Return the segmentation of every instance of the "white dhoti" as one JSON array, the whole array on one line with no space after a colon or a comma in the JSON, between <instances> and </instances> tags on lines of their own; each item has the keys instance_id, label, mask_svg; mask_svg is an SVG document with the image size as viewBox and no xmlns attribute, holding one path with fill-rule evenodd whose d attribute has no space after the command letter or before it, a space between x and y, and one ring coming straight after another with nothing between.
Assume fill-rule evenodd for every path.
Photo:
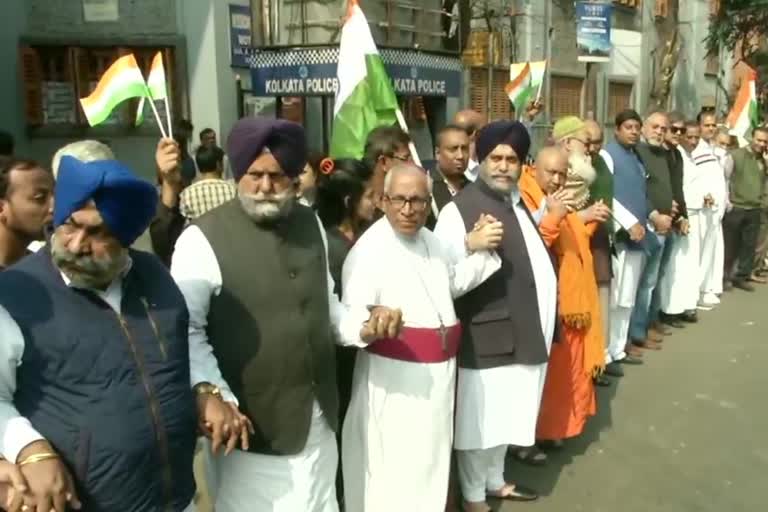
<instances>
[{"instance_id":1,"label":"white dhoti","mask_svg":"<svg viewBox=\"0 0 768 512\"><path fill-rule=\"evenodd\" d=\"M215 474L208 476L218 484L210 487L216 489L214 499L216 512L270 511L275 512L338 512L335 487L338 453L335 434L328 425L319 405L315 402L309 434L304 450L296 455L278 456L249 453L237 450L226 456L220 455L212 458L212 469Z\"/></svg>"},{"instance_id":2,"label":"white dhoti","mask_svg":"<svg viewBox=\"0 0 768 512\"><path fill-rule=\"evenodd\" d=\"M643 250L628 250L626 244L620 242L615 244L616 254L612 257L614 277L611 284L610 337L606 354L606 364L626 358L625 348L627 341L632 311L634 307L637 290L642 274L645 258Z\"/></svg>"},{"instance_id":3,"label":"white dhoti","mask_svg":"<svg viewBox=\"0 0 768 512\"><path fill-rule=\"evenodd\" d=\"M351 400L342 433L342 461L345 494L344 501L348 512L386 512L395 511L442 512L447 497L450 467L456 370L455 357L444 363L421 363L401 361L361 351L356 361Z\"/></svg>"},{"instance_id":4,"label":"white dhoti","mask_svg":"<svg viewBox=\"0 0 768 512\"><path fill-rule=\"evenodd\" d=\"M721 294L724 269L724 250L721 217L720 212L710 209L702 209L700 213L699 224L700 258L701 277L700 292L706 294Z\"/></svg>"},{"instance_id":5,"label":"white dhoti","mask_svg":"<svg viewBox=\"0 0 768 512\"><path fill-rule=\"evenodd\" d=\"M700 256L701 252L699 232L700 214L695 210L688 210L689 232L687 236L676 236L672 248L667 269L660 284L660 306L662 311L670 315L676 315L692 310L696 311L702 279L700 264Z\"/></svg>"}]
</instances>

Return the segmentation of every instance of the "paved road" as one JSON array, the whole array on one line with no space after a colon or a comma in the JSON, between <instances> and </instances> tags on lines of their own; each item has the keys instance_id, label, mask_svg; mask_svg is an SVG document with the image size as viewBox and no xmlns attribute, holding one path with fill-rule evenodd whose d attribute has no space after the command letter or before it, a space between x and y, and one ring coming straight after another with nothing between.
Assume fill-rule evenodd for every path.
<instances>
[{"instance_id":1,"label":"paved road","mask_svg":"<svg viewBox=\"0 0 768 512\"><path fill-rule=\"evenodd\" d=\"M542 500L532 504L494 503L494 510L506 512L530 510L534 512L768 512L768 317L768 287L764 286L755 293L736 291L726 294L720 307L710 312L700 312L700 323L676 331L666 339L662 351L646 354L644 367L625 367L627 375L614 387L600 389L598 416L592 419L584 435L570 442L563 451L552 456L547 468L530 468L510 461L506 478L529 485L543 494Z\"/></svg>"}]
</instances>

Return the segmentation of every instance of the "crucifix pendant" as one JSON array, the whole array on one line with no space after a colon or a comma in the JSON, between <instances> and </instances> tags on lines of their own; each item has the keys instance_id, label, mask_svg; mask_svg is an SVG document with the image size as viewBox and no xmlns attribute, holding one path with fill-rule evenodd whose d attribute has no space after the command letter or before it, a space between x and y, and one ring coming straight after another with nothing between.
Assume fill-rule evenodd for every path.
<instances>
[{"instance_id":1,"label":"crucifix pendant","mask_svg":"<svg viewBox=\"0 0 768 512\"><path fill-rule=\"evenodd\" d=\"M439 327L439 331L441 340L441 343L443 351L447 353L447 330L443 323L441 322Z\"/></svg>"}]
</instances>

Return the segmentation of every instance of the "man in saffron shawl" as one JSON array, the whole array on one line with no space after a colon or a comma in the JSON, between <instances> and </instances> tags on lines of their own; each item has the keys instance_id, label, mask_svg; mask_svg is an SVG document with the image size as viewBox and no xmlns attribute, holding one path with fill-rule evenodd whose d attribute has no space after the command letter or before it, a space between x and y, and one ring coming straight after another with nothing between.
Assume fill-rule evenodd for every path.
<instances>
[{"instance_id":1,"label":"man in saffron shawl","mask_svg":"<svg viewBox=\"0 0 768 512\"><path fill-rule=\"evenodd\" d=\"M548 147L539 152L535 169L528 169L520 179L521 193L527 207L540 219L539 228L545 243L554 255L558 269L558 312L561 328L552 349L537 427L537 440L556 441L580 435L588 417L594 415L596 408L593 378L602 369L604 362L604 337L601 325L598 293L590 248L590 238L599 224L609 218L609 210L601 201L577 213L574 209L596 175L584 151L578 151L575 144L569 155L563 147ZM583 131L583 122L582 128L564 137L578 137Z\"/></svg>"}]
</instances>

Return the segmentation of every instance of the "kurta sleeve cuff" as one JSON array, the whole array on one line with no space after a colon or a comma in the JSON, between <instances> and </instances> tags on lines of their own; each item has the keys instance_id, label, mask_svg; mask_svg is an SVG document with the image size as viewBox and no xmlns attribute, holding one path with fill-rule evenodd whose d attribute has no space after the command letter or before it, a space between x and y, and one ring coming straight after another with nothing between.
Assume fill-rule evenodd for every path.
<instances>
[{"instance_id":1,"label":"kurta sleeve cuff","mask_svg":"<svg viewBox=\"0 0 768 512\"><path fill-rule=\"evenodd\" d=\"M639 222L637 218L626 208L618 201L614 198L613 205L613 216L616 222L614 226L614 231L618 231L621 229L629 230L633 226Z\"/></svg>"},{"instance_id":2,"label":"kurta sleeve cuff","mask_svg":"<svg viewBox=\"0 0 768 512\"><path fill-rule=\"evenodd\" d=\"M34 429L29 420L20 416L8 420L3 431L3 457L7 460L16 463L19 454L25 447L34 442L44 440L44 437Z\"/></svg>"}]
</instances>

